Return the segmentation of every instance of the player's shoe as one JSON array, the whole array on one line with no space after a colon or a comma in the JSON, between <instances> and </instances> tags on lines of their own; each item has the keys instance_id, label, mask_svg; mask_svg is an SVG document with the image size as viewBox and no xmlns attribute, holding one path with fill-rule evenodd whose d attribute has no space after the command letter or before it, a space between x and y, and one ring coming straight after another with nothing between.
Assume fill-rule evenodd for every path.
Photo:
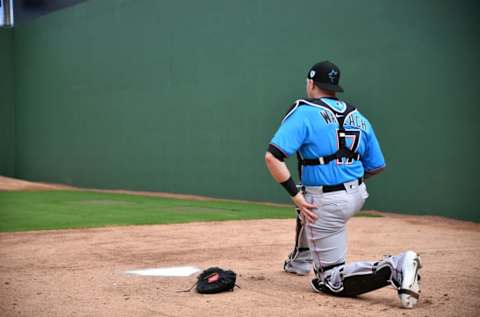
<instances>
[{"instance_id":1,"label":"player's shoe","mask_svg":"<svg viewBox=\"0 0 480 317\"><path fill-rule=\"evenodd\" d=\"M331 294L331 292L325 284L318 278L315 278L311 280L310 285L313 291L317 293L326 293Z\"/></svg>"},{"instance_id":2,"label":"player's shoe","mask_svg":"<svg viewBox=\"0 0 480 317\"><path fill-rule=\"evenodd\" d=\"M400 287L398 291L401 303L404 308L413 308L416 304L419 298L420 292L420 271L421 265L420 258L416 252L412 251L407 251L404 256L401 268L402 279Z\"/></svg>"},{"instance_id":3,"label":"player's shoe","mask_svg":"<svg viewBox=\"0 0 480 317\"><path fill-rule=\"evenodd\" d=\"M293 263L288 260L284 262L284 264L283 268L285 272L294 274L302 276L305 275L309 274L311 270L311 263L304 263L300 264L296 263L293 262Z\"/></svg>"},{"instance_id":4,"label":"player's shoe","mask_svg":"<svg viewBox=\"0 0 480 317\"><path fill-rule=\"evenodd\" d=\"M313 291L317 293L321 293L322 291L323 282L322 284L320 280L321 279L315 278L311 280L310 285Z\"/></svg>"},{"instance_id":5,"label":"player's shoe","mask_svg":"<svg viewBox=\"0 0 480 317\"><path fill-rule=\"evenodd\" d=\"M311 256L310 251L302 251L298 253L294 260L289 257L284 263L283 268L285 272L300 275L308 275L312 268L312 261L313 263Z\"/></svg>"}]
</instances>

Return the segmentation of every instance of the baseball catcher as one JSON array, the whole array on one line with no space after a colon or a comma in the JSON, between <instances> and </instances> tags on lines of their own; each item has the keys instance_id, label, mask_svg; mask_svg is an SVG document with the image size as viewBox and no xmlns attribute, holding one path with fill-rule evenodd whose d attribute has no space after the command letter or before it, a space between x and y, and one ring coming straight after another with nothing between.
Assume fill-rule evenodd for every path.
<instances>
[{"instance_id":1,"label":"baseball catcher","mask_svg":"<svg viewBox=\"0 0 480 317\"><path fill-rule=\"evenodd\" d=\"M311 282L311 286L314 291L337 296L356 296L391 284L396 288L403 308L412 308L416 305L420 292L420 258L416 252L408 251L376 261L346 263L347 245L346 225L349 219L361 209L368 195L364 180L383 171L386 164L372 125L362 113L353 105L336 97L336 93L344 91L339 84L340 70L335 64L327 61L315 64L307 73L306 86L307 98L297 100L287 113L269 145L265 156L266 164L274 180L282 185L290 195L298 211L295 247L284 265L285 271L304 275L310 271L310 264L312 260L316 276ZM301 190L298 189L284 160L296 153L300 170Z\"/></svg>"}]
</instances>

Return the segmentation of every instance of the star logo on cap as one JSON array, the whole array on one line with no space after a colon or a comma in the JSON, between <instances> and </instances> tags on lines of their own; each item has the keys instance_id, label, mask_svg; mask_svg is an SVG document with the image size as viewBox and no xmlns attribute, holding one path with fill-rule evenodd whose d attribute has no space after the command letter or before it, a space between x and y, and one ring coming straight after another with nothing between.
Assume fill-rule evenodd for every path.
<instances>
[{"instance_id":1,"label":"star logo on cap","mask_svg":"<svg viewBox=\"0 0 480 317\"><path fill-rule=\"evenodd\" d=\"M309 74L310 78L314 78L315 74L316 74L315 70L311 70Z\"/></svg>"},{"instance_id":2,"label":"star logo on cap","mask_svg":"<svg viewBox=\"0 0 480 317\"><path fill-rule=\"evenodd\" d=\"M337 77L338 73L335 69L332 69L328 74L329 80L330 78L331 83L335 83L334 82Z\"/></svg>"}]
</instances>

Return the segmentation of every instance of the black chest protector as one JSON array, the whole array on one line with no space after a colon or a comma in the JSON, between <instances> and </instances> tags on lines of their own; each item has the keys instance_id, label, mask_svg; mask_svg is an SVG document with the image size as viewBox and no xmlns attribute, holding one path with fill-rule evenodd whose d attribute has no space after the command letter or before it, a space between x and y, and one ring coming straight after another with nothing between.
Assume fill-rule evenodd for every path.
<instances>
[{"instance_id":1,"label":"black chest protector","mask_svg":"<svg viewBox=\"0 0 480 317\"><path fill-rule=\"evenodd\" d=\"M346 108L342 113L336 110L320 99L300 99L289 108L286 116L297 107L311 105L324 107L331 111L334 115L339 125L337 135L339 147L336 152L325 156L314 158L303 158L297 150L297 156L298 164L297 164L299 176L301 179L301 172L302 166L307 166L324 165L329 163L334 160L341 160L345 159L349 162L353 162L355 160L360 160L360 154L346 146L346 138L347 134L351 134L351 131L345 131L344 124L346 117L356 109L353 105L346 103ZM358 134L356 140L358 143L359 136ZM356 148L355 143L353 148Z\"/></svg>"}]
</instances>

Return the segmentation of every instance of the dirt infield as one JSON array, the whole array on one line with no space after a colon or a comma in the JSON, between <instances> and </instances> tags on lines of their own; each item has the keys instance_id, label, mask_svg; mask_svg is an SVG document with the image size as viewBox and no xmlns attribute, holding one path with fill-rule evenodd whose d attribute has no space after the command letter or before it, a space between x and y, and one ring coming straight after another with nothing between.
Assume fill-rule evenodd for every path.
<instances>
[{"instance_id":1,"label":"dirt infield","mask_svg":"<svg viewBox=\"0 0 480 317\"><path fill-rule=\"evenodd\" d=\"M291 248L295 220L263 220L101 228L96 229L47 231L0 234L0 316L325 316L480 316L480 262L480 225L436 217L388 216L382 218L353 218L349 224L349 260L376 259L387 253L394 254L406 249L415 249L420 253L424 264L422 279L422 293L419 305L413 310L401 309L395 291L389 287L352 299L336 298L313 293L308 284L313 274L301 277L282 272L282 261ZM233 292L211 295L175 292L193 285L196 277L141 277L124 274L127 270L178 266L189 265L204 268L214 265L232 269L239 274L237 282L241 287Z\"/></svg>"}]
</instances>

